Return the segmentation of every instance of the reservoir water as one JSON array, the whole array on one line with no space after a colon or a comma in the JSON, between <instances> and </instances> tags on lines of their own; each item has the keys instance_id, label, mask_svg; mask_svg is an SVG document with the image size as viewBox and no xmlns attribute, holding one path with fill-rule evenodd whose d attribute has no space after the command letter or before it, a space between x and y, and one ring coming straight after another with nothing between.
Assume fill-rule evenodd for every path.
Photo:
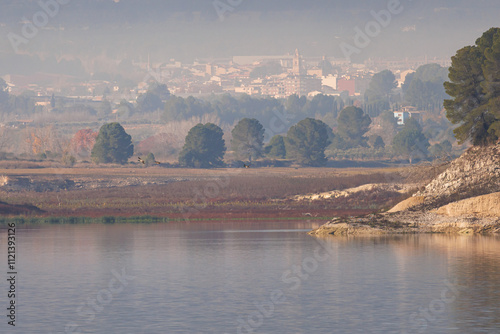
<instances>
[{"instance_id":1,"label":"reservoir water","mask_svg":"<svg viewBox=\"0 0 500 334\"><path fill-rule=\"evenodd\" d=\"M313 222L241 222L201 223L52 225L16 230L16 327L9 326L7 315L9 285L7 271L7 230L0 230L0 275L1 333L118 333L122 334L161 333L412 333L500 333L500 236L442 235L410 235L367 237L335 237L320 239L306 235Z\"/></svg>"}]
</instances>

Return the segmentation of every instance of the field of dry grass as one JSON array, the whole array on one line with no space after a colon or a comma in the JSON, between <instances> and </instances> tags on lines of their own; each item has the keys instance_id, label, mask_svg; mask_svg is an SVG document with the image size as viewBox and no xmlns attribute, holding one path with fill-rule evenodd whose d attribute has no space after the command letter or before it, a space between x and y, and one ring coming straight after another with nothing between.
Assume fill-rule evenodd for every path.
<instances>
[{"instance_id":1,"label":"field of dry grass","mask_svg":"<svg viewBox=\"0 0 500 334\"><path fill-rule=\"evenodd\" d=\"M110 167L91 166L67 168L47 166L43 168L0 169L0 175L8 181L0 189L1 200L10 204L30 204L44 211L42 216L84 216L88 217L149 215L162 217L195 219L228 218L328 217L369 213L392 205L402 199L402 195L397 193L367 193L357 197L310 201L295 201L292 197L296 195L346 189L370 183L403 183L408 177L407 169L396 168L374 169L294 168L215 169L211 170L152 167L147 168L114 166ZM44 191L44 187L10 190L7 185L17 178L28 180L30 185L38 183L45 185L60 183L73 185L66 188Z\"/></svg>"}]
</instances>

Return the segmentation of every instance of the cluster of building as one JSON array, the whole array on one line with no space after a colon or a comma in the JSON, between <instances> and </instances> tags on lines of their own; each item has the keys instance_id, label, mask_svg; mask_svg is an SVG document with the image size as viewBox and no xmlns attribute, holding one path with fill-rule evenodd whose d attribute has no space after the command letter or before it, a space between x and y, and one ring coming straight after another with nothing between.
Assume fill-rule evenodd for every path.
<instances>
[{"instance_id":1,"label":"cluster of building","mask_svg":"<svg viewBox=\"0 0 500 334\"><path fill-rule=\"evenodd\" d=\"M63 75L37 73L30 76L10 75L2 77L7 83L12 94L20 94L28 89L32 95L39 96L37 104L49 103L48 98L53 95L93 102L97 102L105 99L113 103L118 103L124 99L134 103L138 96L145 93L152 81L166 84L171 94L179 96L198 96L227 93L232 94L247 94L253 96L284 98L294 95L310 97L320 94L341 96L356 96L364 94L374 74L385 69L391 70L395 75L399 85L405 81L406 75L415 71L419 66L429 63L437 63L443 66L450 66L450 60L421 58L411 59L380 60L370 59L363 64L354 64L345 59L329 59L325 57L303 57L297 49L293 54L277 56L235 56L230 59L200 60L188 65L174 60L153 64L149 61L132 63L139 84L134 87L126 86L118 82L102 80L85 80ZM416 110L400 110L395 116L402 125L408 117L418 117Z\"/></svg>"},{"instance_id":2,"label":"cluster of building","mask_svg":"<svg viewBox=\"0 0 500 334\"><path fill-rule=\"evenodd\" d=\"M383 60L368 59L364 64L352 64L346 59L327 59L327 57L302 57L297 49L293 55L273 56L236 56L231 59L209 60L185 66L178 62L174 62L152 65L150 63L137 65L144 67L145 71L152 72L156 80L166 84L173 95L198 95L224 93L242 93L254 96L267 96L277 98L286 98L291 95L306 96L310 97L318 94L333 95L345 94L351 96L363 95L368 86L373 74L385 69L392 70L400 86L405 81L406 75L412 72L421 65L429 63L438 63L444 66L449 66L449 60L420 58L415 59ZM254 70L258 68L265 68L273 64L281 69L281 73L255 75ZM179 72L185 73L178 77Z\"/></svg>"}]
</instances>

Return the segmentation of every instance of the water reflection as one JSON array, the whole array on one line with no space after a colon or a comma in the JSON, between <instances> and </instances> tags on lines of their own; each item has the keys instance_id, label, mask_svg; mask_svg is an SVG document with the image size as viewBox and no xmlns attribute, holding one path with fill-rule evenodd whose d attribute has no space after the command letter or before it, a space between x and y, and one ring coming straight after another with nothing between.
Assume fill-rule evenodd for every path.
<instances>
[{"instance_id":1,"label":"water reflection","mask_svg":"<svg viewBox=\"0 0 500 334\"><path fill-rule=\"evenodd\" d=\"M66 325L75 324L81 333L244 333L252 331L256 333L497 333L500 328L500 238L495 236L405 235L396 236L315 238L304 233L314 223L308 222L211 222L200 223L52 226L18 231L20 290L20 330L24 333L63 333ZM119 292L110 288L110 281L123 271L127 275L136 277ZM0 230L1 256L6 259L6 233ZM97 307L89 307L89 300L97 303ZM5 292L6 285L2 281L0 288ZM93 319L89 310L94 310Z\"/></svg>"}]
</instances>

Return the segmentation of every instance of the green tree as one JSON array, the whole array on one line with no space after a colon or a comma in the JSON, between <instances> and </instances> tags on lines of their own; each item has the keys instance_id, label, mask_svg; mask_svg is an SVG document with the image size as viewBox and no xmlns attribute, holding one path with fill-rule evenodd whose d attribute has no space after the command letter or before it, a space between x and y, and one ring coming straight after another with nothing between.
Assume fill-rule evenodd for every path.
<instances>
[{"instance_id":1,"label":"green tree","mask_svg":"<svg viewBox=\"0 0 500 334\"><path fill-rule=\"evenodd\" d=\"M128 118L133 115L134 111L134 106L130 103L124 99L123 98L117 106L117 114L122 117L127 118Z\"/></svg>"},{"instance_id":2,"label":"green tree","mask_svg":"<svg viewBox=\"0 0 500 334\"><path fill-rule=\"evenodd\" d=\"M439 65L439 64L432 63L430 64L422 65L413 73L406 76L403 86L404 98L407 102L419 109L426 110L441 110L443 101L448 97L444 89L443 84L447 79L448 69Z\"/></svg>"},{"instance_id":3,"label":"green tree","mask_svg":"<svg viewBox=\"0 0 500 334\"><path fill-rule=\"evenodd\" d=\"M117 163L124 164L133 154L134 147L131 140L131 136L125 132L124 128L118 123L115 122L106 124L101 127L93 148L92 147L91 156L92 160L98 163Z\"/></svg>"},{"instance_id":4,"label":"green tree","mask_svg":"<svg viewBox=\"0 0 500 334\"><path fill-rule=\"evenodd\" d=\"M244 118L238 122L231 132L232 134L231 146L236 156L240 159L248 159L249 161L261 157L263 152L264 129L261 123L255 119Z\"/></svg>"},{"instance_id":5,"label":"green tree","mask_svg":"<svg viewBox=\"0 0 500 334\"><path fill-rule=\"evenodd\" d=\"M332 114L333 118L337 118L338 114L337 102L335 97L321 94L319 94L314 96L311 100L308 100L305 106L303 111L305 115L312 117L319 115L323 117L327 114Z\"/></svg>"},{"instance_id":6,"label":"green tree","mask_svg":"<svg viewBox=\"0 0 500 334\"><path fill-rule=\"evenodd\" d=\"M451 156L452 146L452 144L447 140L445 140L440 143L437 143L429 147L429 154L435 158L447 157Z\"/></svg>"},{"instance_id":7,"label":"green tree","mask_svg":"<svg viewBox=\"0 0 500 334\"><path fill-rule=\"evenodd\" d=\"M389 70L384 70L375 74L372 78L369 84L369 90L375 95L381 96L387 98L391 95L392 91L397 87L397 83L394 74Z\"/></svg>"},{"instance_id":8,"label":"green tree","mask_svg":"<svg viewBox=\"0 0 500 334\"><path fill-rule=\"evenodd\" d=\"M374 141L373 144L373 148L376 149L383 149L385 146L385 144L381 136L376 136Z\"/></svg>"},{"instance_id":9,"label":"green tree","mask_svg":"<svg viewBox=\"0 0 500 334\"><path fill-rule=\"evenodd\" d=\"M155 164L156 159L153 153L151 152L149 153L148 153L144 160L146 166L150 166L154 164Z\"/></svg>"},{"instance_id":10,"label":"green tree","mask_svg":"<svg viewBox=\"0 0 500 334\"><path fill-rule=\"evenodd\" d=\"M268 157L282 159L286 157L286 150L284 137L281 135L276 135L274 136L273 136L268 144L265 148L265 152Z\"/></svg>"},{"instance_id":11,"label":"green tree","mask_svg":"<svg viewBox=\"0 0 500 334\"><path fill-rule=\"evenodd\" d=\"M394 152L399 155L404 156L409 159L410 165L414 158L424 158L427 156L429 144L428 140L425 136L419 123L414 119L409 119L406 123L404 127L394 138L392 144Z\"/></svg>"},{"instance_id":12,"label":"green tree","mask_svg":"<svg viewBox=\"0 0 500 334\"><path fill-rule=\"evenodd\" d=\"M380 116L380 125L384 134L381 135L386 143L390 143L397 132L398 125L397 123L397 119L394 117L394 113L391 111L384 111Z\"/></svg>"},{"instance_id":13,"label":"green tree","mask_svg":"<svg viewBox=\"0 0 500 334\"><path fill-rule=\"evenodd\" d=\"M500 28L491 28L480 37L473 46L467 46L457 51L456 55L452 57L452 64L449 70L449 81L444 83L447 94L453 98L444 101L444 106L447 112L447 118L454 124L461 124L453 131L460 144L470 139L473 145L485 145L497 141L500 135Z\"/></svg>"},{"instance_id":14,"label":"green tree","mask_svg":"<svg viewBox=\"0 0 500 334\"><path fill-rule=\"evenodd\" d=\"M446 96L442 87L444 81L438 82L423 81L417 78L418 79L414 79L409 83L408 88L405 94L405 101L421 110L427 110L432 111L437 109L440 110L442 102Z\"/></svg>"},{"instance_id":15,"label":"green tree","mask_svg":"<svg viewBox=\"0 0 500 334\"><path fill-rule=\"evenodd\" d=\"M162 84L157 82L154 82L149 85L148 89L148 93L151 93L157 96L162 100L160 101L167 101L170 96L170 92L166 84Z\"/></svg>"},{"instance_id":16,"label":"green tree","mask_svg":"<svg viewBox=\"0 0 500 334\"><path fill-rule=\"evenodd\" d=\"M304 96L299 97L298 95L294 94L288 97L284 104L286 109L289 114L298 116L299 115L303 114L303 110L308 102L306 97Z\"/></svg>"},{"instance_id":17,"label":"green tree","mask_svg":"<svg viewBox=\"0 0 500 334\"><path fill-rule=\"evenodd\" d=\"M205 114L211 113L213 111L210 103L197 99L191 96L185 99L181 97L172 96L166 101L164 108L164 112L162 115L162 119L168 122L169 121L188 119L194 116L201 116Z\"/></svg>"},{"instance_id":18,"label":"green tree","mask_svg":"<svg viewBox=\"0 0 500 334\"><path fill-rule=\"evenodd\" d=\"M379 115L382 111L390 109L391 98L392 91L397 87L397 83L394 74L389 70L385 70L375 74L370 81L369 86L365 93L365 109L370 116L375 117Z\"/></svg>"},{"instance_id":19,"label":"green tree","mask_svg":"<svg viewBox=\"0 0 500 334\"><path fill-rule=\"evenodd\" d=\"M139 96L137 99L137 109L142 112L153 112L157 110L160 110L164 108L164 104L159 96L154 93L148 91L144 94Z\"/></svg>"},{"instance_id":20,"label":"green tree","mask_svg":"<svg viewBox=\"0 0 500 334\"><path fill-rule=\"evenodd\" d=\"M328 126L324 123L322 121L310 118L306 118L290 128L285 141L286 147L287 158L294 159L298 164L313 166L320 166L325 164L327 160L324 153L325 149L329 144L329 131Z\"/></svg>"},{"instance_id":21,"label":"green tree","mask_svg":"<svg viewBox=\"0 0 500 334\"><path fill-rule=\"evenodd\" d=\"M112 108L110 103L107 99L103 99L105 100L102 100L98 107L98 115L101 116L101 117L110 115L112 112Z\"/></svg>"},{"instance_id":22,"label":"green tree","mask_svg":"<svg viewBox=\"0 0 500 334\"><path fill-rule=\"evenodd\" d=\"M166 103L164 108L164 112L162 115L162 120L169 122L170 121L175 121L183 119L186 117L187 107L185 101L182 97L172 96Z\"/></svg>"},{"instance_id":23,"label":"green tree","mask_svg":"<svg viewBox=\"0 0 500 334\"><path fill-rule=\"evenodd\" d=\"M179 163L187 167L206 168L219 167L223 166L223 157L226 150L225 143L223 137L223 132L221 128L214 124L208 123L204 125L200 123L190 129L186 137L184 146L179 155Z\"/></svg>"},{"instance_id":24,"label":"green tree","mask_svg":"<svg viewBox=\"0 0 500 334\"><path fill-rule=\"evenodd\" d=\"M4 79L0 78L0 111L3 112L8 112L9 106L9 97L8 86Z\"/></svg>"},{"instance_id":25,"label":"green tree","mask_svg":"<svg viewBox=\"0 0 500 334\"><path fill-rule=\"evenodd\" d=\"M364 114L363 110L357 107L350 106L343 109L338 116L338 123L337 134L341 137L347 148L367 147L368 138L363 135L368 132L371 121L370 116Z\"/></svg>"},{"instance_id":26,"label":"green tree","mask_svg":"<svg viewBox=\"0 0 500 334\"><path fill-rule=\"evenodd\" d=\"M56 102L54 94L53 93L51 97L50 104L50 105L53 110L56 106Z\"/></svg>"}]
</instances>

